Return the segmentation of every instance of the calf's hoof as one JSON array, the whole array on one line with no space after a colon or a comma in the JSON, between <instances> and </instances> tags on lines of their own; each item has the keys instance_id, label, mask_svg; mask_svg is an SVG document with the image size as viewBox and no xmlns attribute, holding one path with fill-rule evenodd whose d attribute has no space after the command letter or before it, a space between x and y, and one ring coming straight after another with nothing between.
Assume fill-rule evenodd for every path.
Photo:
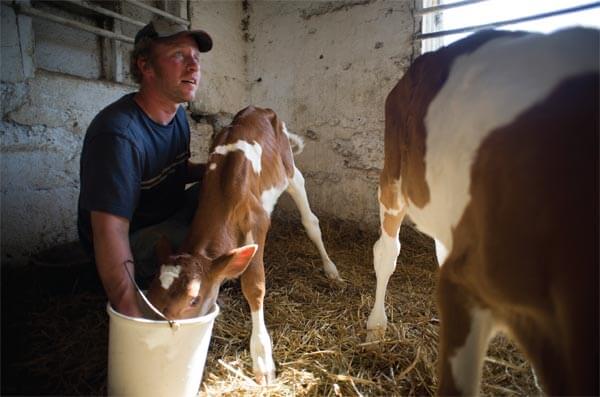
<instances>
[{"instance_id":1,"label":"calf's hoof","mask_svg":"<svg viewBox=\"0 0 600 397\"><path fill-rule=\"evenodd\" d=\"M255 379L257 384L262 385L270 385L274 383L275 383L275 372L274 370L266 373L258 371L255 371Z\"/></svg>"},{"instance_id":2,"label":"calf's hoof","mask_svg":"<svg viewBox=\"0 0 600 397\"><path fill-rule=\"evenodd\" d=\"M340 276L336 266L331 262L324 264L324 270L328 278L335 281L339 283L345 283L345 282Z\"/></svg>"},{"instance_id":3,"label":"calf's hoof","mask_svg":"<svg viewBox=\"0 0 600 397\"><path fill-rule=\"evenodd\" d=\"M368 343L364 346L367 348L376 348L378 344L378 342L380 342L384 340L385 336L386 327L379 326L371 329L367 329L366 343Z\"/></svg>"}]
</instances>

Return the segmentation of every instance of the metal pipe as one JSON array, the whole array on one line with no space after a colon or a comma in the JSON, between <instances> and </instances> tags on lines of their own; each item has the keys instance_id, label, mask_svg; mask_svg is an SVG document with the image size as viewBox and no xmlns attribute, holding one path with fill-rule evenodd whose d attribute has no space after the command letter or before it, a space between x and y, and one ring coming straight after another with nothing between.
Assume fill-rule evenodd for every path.
<instances>
[{"instance_id":1,"label":"metal pipe","mask_svg":"<svg viewBox=\"0 0 600 397\"><path fill-rule=\"evenodd\" d=\"M71 20L47 13L43 11L28 6L16 4L15 7L17 13L41 18L78 29L90 32L100 36L118 40L133 44L134 40L133 38L106 30L87 25L83 23Z\"/></svg>"},{"instance_id":2,"label":"metal pipe","mask_svg":"<svg viewBox=\"0 0 600 397\"><path fill-rule=\"evenodd\" d=\"M492 28L524 22L534 20L546 18L564 14L576 12L600 6L600 2L597 2L588 4L539 14L514 19L495 22L486 24L470 26L467 27L440 31L428 33L417 33L414 37L415 40L422 40L455 34L463 33L472 31L476 31L488 28Z\"/></svg>"},{"instance_id":3,"label":"metal pipe","mask_svg":"<svg viewBox=\"0 0 600 397\"><path fill-rule=\"evenodd\" d=\"M105 8L94 5L86 1L76 0L65 0L67 1L76 4L80 6L94 11L101 14L138 26L143 27L147 24L141 21L136 20L125 16L116 12L109 10Z\"/></svg>"},{"instance_id":4,"label":"metal pipe","mask_svg":"<svg viewBox=\"0 0 600 397\"><path fill-rule=\"evenodd\" d=\"M453 3L449 4L445 4L423 8L416 10L415 13L418 16L420 16L432 13L443 11L454 8L465 6L489 0L464 0Z\"/></svg>"},{"instance_id":5,"label":"metal pipe","mask_svg":"<svg viewBox=\"0 0 600 397\"><path fill-rule=\"evenodd\" d=\"M166 18L184 25L189 28L190 22L185 19L178 17L157 8L148 5L137 0L123 0L129 3L144 9L158 15L160 15Z\"/></svg>"}]
</instances>

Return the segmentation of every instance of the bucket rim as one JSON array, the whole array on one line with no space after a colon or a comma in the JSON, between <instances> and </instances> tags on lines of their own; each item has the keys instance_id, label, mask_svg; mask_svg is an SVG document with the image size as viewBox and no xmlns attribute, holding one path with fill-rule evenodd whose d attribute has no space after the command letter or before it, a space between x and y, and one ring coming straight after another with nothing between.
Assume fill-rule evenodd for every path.
<instances>
[{"instance_id":1,"label":"bucket rim","mask_svg":"<svg viewBox=\"0 0 600 397\"><path fill-rule=\"evenodd\" d=\"M142 317L134 317L123 314L115 310L108 301L106 308L109 317L115 317L124 320L142 324L163 325L169 326L169 322L164 320L154 320ZM191 318L174 320L179 324L182 325L196 324L212 322L220 312L220 308L216 302L210 311L205 315Z\"/></svg>"}]
</instances>

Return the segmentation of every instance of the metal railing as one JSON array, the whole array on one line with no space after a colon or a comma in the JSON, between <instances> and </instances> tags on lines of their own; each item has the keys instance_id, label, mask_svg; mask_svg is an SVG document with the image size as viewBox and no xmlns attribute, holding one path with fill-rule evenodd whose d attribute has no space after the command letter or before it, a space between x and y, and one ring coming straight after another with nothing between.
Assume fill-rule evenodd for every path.
<instances>
[{"instance_id":1,"label":"metal railing","mask_svg":"<svg viewBox=\"0 0 600 397\"><path fill-rule=\"evenodd\" d=\"M594 8L600 7L600 2L594 2L588 4L532 15L518 18L493 22L479 25L475 25L454 29L444 30L427 33L417 33L414 37L415 40L423 40L456 34L509 25L552 17L565 14L572 13ZM432 7L425 8L418 11L416 14L423 15L435 12L440 12L449 9L468 5L488 0L466 0L460 2Z\"/></svg>"},{"instance_id":2,"label":"metal railing","mask_svg":"<svg viewBox=\"0 0 600 397\"><path fill-rule=\"evenodd\" d=\"M127 43L134 44L134 38L115 32L63 17L33 7L25 3L16 2L10 5L15 9L16 13L47 20L92 33L105 38L117 40ZM72 3L101 15L105 16L140 27L144 26L149 22L140 21L126 16L84 0L65 0ZM155 14L184 25L187 27L190 26L190 21L171 14L163 10L148 5L137 0L123 0L123 1Z\"/></svg>"}]
</instances>

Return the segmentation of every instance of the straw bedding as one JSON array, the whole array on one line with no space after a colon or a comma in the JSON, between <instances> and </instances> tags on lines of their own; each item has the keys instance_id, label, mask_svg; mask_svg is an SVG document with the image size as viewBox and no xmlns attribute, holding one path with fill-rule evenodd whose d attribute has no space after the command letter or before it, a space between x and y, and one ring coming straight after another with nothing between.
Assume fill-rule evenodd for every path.
<instances>
[{"instance_id":1,"label":"straw bedding","mask_svg":"<svg viewBox=\"0 0 600 397\"><path fill-rule=\"evenodd\" d=\"M266 249L267 293L265 300L265 320L273 342L273 353L277 368L277 384L262 388L252 381L252 365L249 349L251 326L250 314L237 280L229 282L222 287L220 298L221 314L216 320L200 392L200 396L275 396L432 395L437 387L436 366L439 322L434 299L435 280L437 268L432 241L407 225L401 230L402 250L396 271L390 280L386 302L389 324L385 339L377 344L365 344L366 320L374 300L375 279L370 250L378 236L360 230L355 224L332 219L321 219L323 235L328 252L346 281L343 285L330 282L323 273L319 255L296 218L285 218L276 210ZM37 287L22 301L31 303L30 313L26 316L14 309L12 335L19 334L25 350L17 355L9 371L15 379L28 379L28 385L13 386L13 390L29 391L33 394L55 394L88 395L106 393L107 316L105 312L105 299L101 291L87 291L76 285L70 293L62 294L40 292ZM526 395L539 394L530 368L513 344L503 337L497 337L491 344L485 364L482 391L483 395Z\"/></svg>"}]
</instances>

